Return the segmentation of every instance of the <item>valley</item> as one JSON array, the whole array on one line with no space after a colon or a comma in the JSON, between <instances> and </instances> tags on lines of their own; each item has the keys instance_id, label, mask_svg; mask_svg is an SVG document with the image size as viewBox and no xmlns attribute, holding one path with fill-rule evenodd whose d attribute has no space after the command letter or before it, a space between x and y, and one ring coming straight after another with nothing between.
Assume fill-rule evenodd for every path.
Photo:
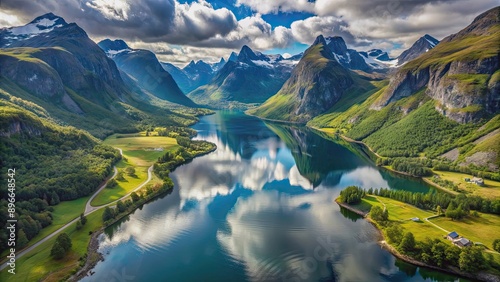
<instances>
[{"instance_id":1,"label":"valley","mask_svg":"<svg viewBox=\"0 0 500 282\"><path fill-rule=\"evenodd\" d=\"M217 18L206 13L215 7L210 2L174 3L174 20L155 29L132 35L135 26L154 26L153 12L109 13L103 18L117 22L136 21L102 35L80 18L64 18L51 12L31 18L29 23L5 26L0 21L0 168L16 170L15 184L0 187L0 226L0 281L112 281L116 279L140 281L197 281L202 277L209 281L429 281L500 281L500 8L487 6L465 25L427 31L389 43L380 38L354 37L339 17L316 32L304 31L317 25L320 14L271 28L265 19L282 14L282 5L274 12L255 13L237 21L232 11L220 6ZM178 21L193 30L200 20L217 21L228 30L208 36L209 24L202 33L183 31ZM258 32L272 38L271 44L261 38L249 40ZM16 252L15 265L8 265L7 254ZM15 217L16 231L10 234L7 227ZM183 18L189 9L197 8L196 16ZM456 241L452 231L471 241ZM86 9L96 9L98 4L88 2ZM243 0L236 8L250 5ZM3 174L1 180L15 182Z\"/></svg>"}]
</instances>

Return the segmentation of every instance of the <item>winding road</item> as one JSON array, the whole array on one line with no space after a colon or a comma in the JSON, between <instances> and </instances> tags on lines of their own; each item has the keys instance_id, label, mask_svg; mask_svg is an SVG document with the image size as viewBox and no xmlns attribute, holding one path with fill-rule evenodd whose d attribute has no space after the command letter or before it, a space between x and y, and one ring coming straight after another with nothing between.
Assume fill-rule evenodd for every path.
<instances>
[{"instance_id":1,"label":"winding road","mask_svg":"<svg viewBox=\"0 0 500 282\"><path fill-rule=\"evenodd\" d=\"M92 213L107 206L112 205L121 200L127 197L132 193L140 189L146 185L152 178L153 165L148 168L148 178L131 192L116 200L107 204L99 206L92 206L91 201L105 188L107 184L111 179L115 178L118 173L116 166L113 167L114 171L113 176L107 179L94 193L89 199L86 203L84 215L87 215ZM37 247L49 240L80 219L81 218L77 217L60 228L45 237L41 240L34 244L26 248L21 251L16 253L16 260L35 249ZM0 266L0 271L7 267L7 261ZM123 152L121 148L117 148L122 156L123 156Z\"/></svg>"}]
</instances>

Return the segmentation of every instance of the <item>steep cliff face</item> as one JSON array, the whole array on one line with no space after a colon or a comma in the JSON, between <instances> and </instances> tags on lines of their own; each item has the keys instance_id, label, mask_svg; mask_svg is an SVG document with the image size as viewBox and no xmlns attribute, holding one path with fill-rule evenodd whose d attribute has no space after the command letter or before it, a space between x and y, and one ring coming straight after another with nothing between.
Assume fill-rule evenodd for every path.
<instances>
[{"instance_id":1,"label":"steep cliff face","mask_svg":"<svg viewBox=\"0 0 500 282\"><path fill-rule=\"evenodd\" d=\"M334 36L336 37L331 37L325 38L328 47L332 52L336 60L343 66L350 69L357 70L368 71L366 72L373 70L366 62L363 58L357 51L352 49L348 49L346 44L343 38L338 36Z\"/></svg>"},{"instance_id":2,"label":"steep cliff face","mask_svg":"<svg viewBox=\"0 0 500 282\"><path fill-rule=\"evenodd\" d=\"M64 56L66 52L60 49L46 48L39 49L27 48L14 48L0 51L0 65L10 66L7 68L0 68L0 75L10 80L19 85L22 85L26 90L47 101L51 101L62 105L68 110L74 113L81 114L83 112L76 102L66 93L64 80L60 75L59 71L55 69L56 65L52 65L47 63L38 57L44 57L44 53L53 60L57 61L58 56L54 54L61 54ZM75 79L69 75L71 74L69 64L64 70L67 77L73 80Z\"/></svg>"},{"instance_id":3,"label":"steep cliff face","mask_svg":"<svg viewBox=\"0 0 500 282\"><path fill-rule=\"evenodd\" d=\"M353 80L349 71L340 65L329 48L323 36L318 36L312 46L308 48L300 61L293 71L291 76L276 95L272 97L257 109L250 111L250 113L267 118L285 120L304 123L315 116L324 112L333 106L353 83Z\"/></svg>"},{"instance_id":4,"label":"steep cliff face","mask_svg":"<svg viewBox=\"0 0 500 282\"><path fill-rule=\"evenodd\" d=\"M497 72L499 68L500 52L500 25L499 16L500 8L497 7L477 17L471 25L458 33L445 38L440 44L430 51L405 65L391 78L389 86L381 98L372 105L372 109L380 109L390 103L411 95L423 87L427 87L426 94L438 101L436 109L444 115L454 120L462 123L475 121L488 114L494 114L500 111L500 97Z\"/></svg>"}]
</instances>

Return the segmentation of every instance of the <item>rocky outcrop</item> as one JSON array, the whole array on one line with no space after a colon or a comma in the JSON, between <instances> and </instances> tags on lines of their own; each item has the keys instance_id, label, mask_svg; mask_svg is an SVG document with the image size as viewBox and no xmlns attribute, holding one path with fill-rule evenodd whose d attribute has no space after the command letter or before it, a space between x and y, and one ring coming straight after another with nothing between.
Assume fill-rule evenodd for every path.
<instances>
[{"instance_id":1,"label":"rocky outcrop","mask_svg":"<svg viewBox=\"0 0 500 282\"><path fill-rule=\"evenodd\" d=\"M380 109L390 103L409 96L426 87L426 94L438 102L436 109L444 115L460 123L473 122L478 120L486 115L500 113L499 73L498 75L500 57L497 45L500 40L500 34L496 33L488 34L484 22L490 23L489 29L498 28L499 24L498 17L496 21L492 21L490 16L480 15L471 25L482 29L477 31L468 27L460 32L445 39L435 48L417 59L408 63L392 76L389 85L381 97L372 105L372 109ZM484 14L498 14L500 8L495 8ZM475 41L470 40L471 35L477 36ZM482 50L477 50L476 44L480 44ZM494 53L496 49L496 54L490 55L483 55ZM480 21L484 24L479 24L475 21Z\"/></svg>"},{"instance_id":2,"label":"rocky outcrop","mask_svg":"<svg viewBox=\"0 0 500 282\"><path fill-rule=\"evenodd\" d=\"M334 36L336 37L331 37L325 38L326 43L328 47L333 54L336 60L343 66L350 69L356 70L360 70L368 72L372 70L372 69L366 62L361 55L357 51L352 49L348 49L346 44L343 38L338 36Z\"/></svg>"},{"instance_id":3,"label":"rocky outcrop","mask_svg":"<svg viewBox=\"0 0 500 282\"><path fill-rule=\"evenodd\" d=\"M414 59L427 52L436 46L439 42L438 40L431 36L427 34L417 40L409 49L404 51L397 59L398 59L398 65L402 65Z\"/></svg>"},{"instance_id":4,"label":"rocky outcrop","mask_svg":"<svg viewBox=\"0 0 500 282\"><path fill-rule=\"evenodd\" d=\"M22 114L15 116L11 116L7 118L9 120L1 122L0 135L1 137L5 137L9 138L13 135L20 134L25 134L29 136L41 136L42 132L43 125L39 122L27 117Z\"/></svg>"}]
</instances>

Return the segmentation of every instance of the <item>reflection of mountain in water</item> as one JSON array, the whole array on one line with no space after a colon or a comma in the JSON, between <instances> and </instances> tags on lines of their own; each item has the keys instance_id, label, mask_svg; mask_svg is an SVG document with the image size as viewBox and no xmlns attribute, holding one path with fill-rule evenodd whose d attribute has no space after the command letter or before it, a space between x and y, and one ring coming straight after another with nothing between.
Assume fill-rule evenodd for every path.
<instances>
[{"instance_id":1,"label":"reflection of mountain in water","mask_svg":"<svg viewBox=\"0 0 500 282\"><path fill-rule=\"evenodd\" d=\"M266 123L266 125L283 140L291 151L299 171L301 175L305 177L313 183L314 187L318 186L329 173L334 172L338 172L337 177L330 177L329 181L332 182L334 178L340 182L341 172L349 171L364 166L368 166L369 162L361 158L345 147L345 144L339 144L325 139L315 134L310 130L306 128L297 128L284 125L280 125L272 123Z\"/></svg>"},{"instance_id":2,"label":"reflection of mountain in water","mask_svg":"<svg viewBox=\"0 0 500 282\"><path fill-rule=\"evenodd\" d=\"M258 119L249 119L248 117L237 112L224 112L224 114L219 115L218 123L220 126L217 130L217 134L223 144L228 145L234 153L239 153L243 159L250 159L256 151L255 142L276 136L273 132L263 125L262 121Z\"/></svg>"}]
</instances>

